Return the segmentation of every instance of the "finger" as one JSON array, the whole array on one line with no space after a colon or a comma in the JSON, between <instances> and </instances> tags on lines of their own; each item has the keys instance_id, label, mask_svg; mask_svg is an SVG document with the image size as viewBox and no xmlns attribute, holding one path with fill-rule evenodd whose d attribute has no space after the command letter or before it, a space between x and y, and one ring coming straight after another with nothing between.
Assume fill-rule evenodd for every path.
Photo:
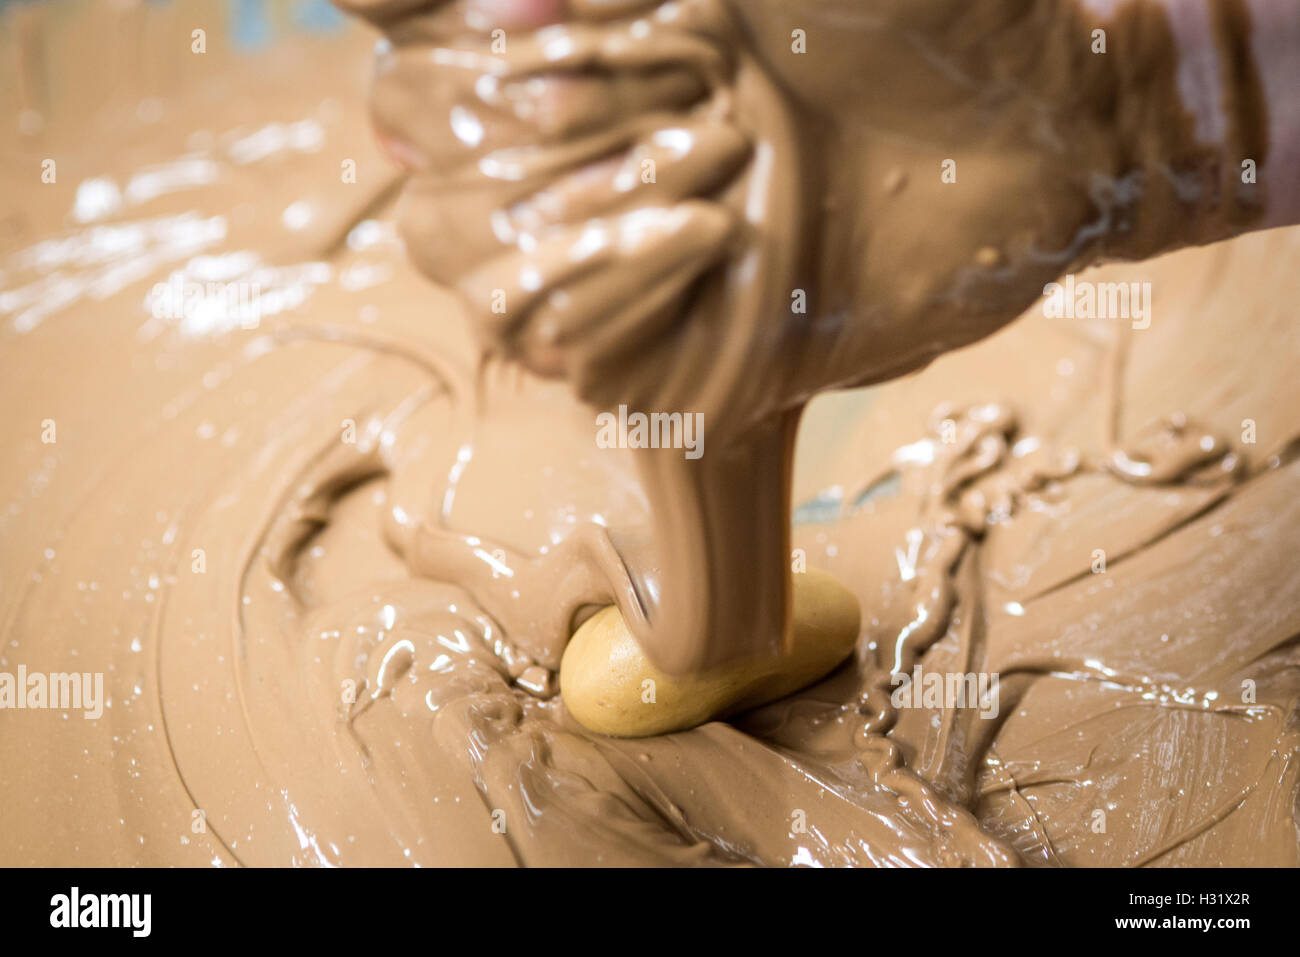
<instances>
[{"instance_id":1,"label":"finger","mask_svg":"<svg viewBox=\"0 0 1300 957\"><path fill-rule=\"evenodd\" d=\"M493 228L500 217L492 214L509 201L510 193L504 192L501 184L486 180L449 186L436 177L416 176L409 180L402 195L398 212L399 227L409 256L419 270L437 282L450 285L466 273L501 255L509 246Z\"/></svg>"},{"instance_id":2,"label":"finger","mask_svg":"<svg viewBox=\"0 0 1300 957\"><path fill-rule=\"evenodd\" d=\"M493 75L491 57L462 51L453 58L419 47L387 48L379 52L370 96L372 119L379 135L396 146L396 159L413 168L449 172L497 149L547 144L626 124L632 119L650 112L682 110L698 100L707 92L701 80L692 71L676 68L596 74L557 71L506 80Z\"/></svg>"},{"instance_id":3,"label":"finger","mask_svg":"<svg viewBox=\"0 0 1300 957\"><path fill-rule=\"evenodd\" d=\"M545 237L530 251L514 250L459 279L457 287L475 317L479 331L494 347L507 352L518 350L517 333L545 302L548 319L558 325L555 337L564 337L594 326L605 313L646 292L650 284L664 281L684 270L696 275L722 255L732 223L731 214L715 204L693 201L666 208L648 208L559 230ZM590 285L578 285L588 276L596 278Z\"/></svg>"},{"instance_id":4,"label":"finger","mask_svg":"<svg viewBox=\"0 0 1300 957\"><path fill-rule=\"evenodd\" d=\"M708 207L708 218L700 216L693 227L700 242L700 255L688 260L678 257L649 265L620 263L584 276L563 290L563 295L547 297L526 322L516 340L519 353L529 367L538 374L569 377L581 395L589 373L621 356L633 355L660 336L668 326L683 319L681 307L692 284L723 257L732 219L718 207Z\"/></svg>"},{"instance_id":5,"label":"finger","mask_svg":"<svg viewBox=\"0 0 1300 957\"><path fill-rule=\"evenodd\" d=\"M591 164L595 157L623 151L640 130L634 126L596 133L581 140L546 148L531 146L493 152L460 174L429 173L413 176L406 185L399 214L400 226L410 256L421 270L439 282L452 284L469 270L501 255L506 247L519 246L535 239L511 225L507 211L559 176Z\"/></svg>"},{"instance_id":6,"label":"finger","mask_svg":"<svg viewBox=\"0 0 1300 957\"><path fill-rule=\"evenodd\" d=\"M399 214L400 226L410 257L423 272L440 282L452 284L466 272L502 254L504 248L521 245L533 238L511 225L507 211L555 178L590 164L596 157L623 150L639 131L634 128L603 131L577 141L548 148L528 146L491 153L460 175L435 173L412 176L406 185Z\"/></svg>"},{"instance_id":7,"label":"finger","mask_svg":"<svg viewBox=\"0 0 1300 957\"><path fill-rule=\"evenodd\" d=\"M531 122L540 137L548 141L569 137L610 125L630 116L647 112L679 110L701 99L706 90L701 80L690 71L668 67L649 71L628 71L599 75L564 73L545 74L502 84L503 97L517 118Z\"/></svg>"},{"instance_id":8,"label":"finger","mask_svg":"<svg viewBox=\"0 0 1300 957\"><path fill-rule=\"evenodd\" d=\"M505 219L512 233L533 236L561 223L576 223L647 203L670 205L687 198L704 196L731 180L747 159L751 149L748 139L732 126L704 120L656 130L624 152L566 175L507 209Z\"/></svg>"},{"instance_id":9,"label":"finger","mask_svg":"<svg viewBox=\"0 0 1300 957\"><path fill-rule=\"evenodd\" d=\"M477 176L463 183L448 184L439 177L415 176L407 187L400 214L402 232L413 260L425 273L443 284L455 282L463 273L501 255L506 247L536 246L547 233L646 205L672 206L686 199L705 196L726 185L742 167L751 152L748 140L732 127L701 120L681 126L659 129L607 159L585 164L546 183L539 191L533 187L539 176L499 181Z\"/></svg>"}]
</instances>

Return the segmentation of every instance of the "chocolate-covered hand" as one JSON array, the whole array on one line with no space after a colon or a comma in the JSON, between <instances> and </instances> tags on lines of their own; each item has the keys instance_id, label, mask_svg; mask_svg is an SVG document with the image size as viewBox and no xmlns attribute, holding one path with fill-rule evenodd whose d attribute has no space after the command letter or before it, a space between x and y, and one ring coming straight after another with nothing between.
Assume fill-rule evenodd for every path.
<instances>
[{"instance_id":1,"label":"chocolate-covered hand","mask_svg":"<svg viewBox=\"0 0 1300 957\"><path fill-rule=\"evenodd\" d=\"M1136 258L1296 218L1295 111L1276 93L1300 51L1300 12L1282 0L1151 0L1029 3L946 0L817 1L471 0L455 3L349 0L385 30L372 100L379 134L413 171L403 220L412 255L426 272L460 290L488 344L544 374L565 376L594 404L703 411L725 427L728 416L763 417L829 386L866 383L904 373L1007 322L1040 296L1045 282L1103 257Z\"/></svg>"},{"instance_id":2,"label":"chocolate-covered hand","mask_svg":"<svg viewBox=\"0 0 1300 957\"><path fill-rule=\"evenodd\" d=\"M791 269L770 259L788 258L795 246L776 232L797 216L794 145L784 136L780 168L773 175L770 149L759 159L760 111L784 131L789 121L783 101L744 51L734 20L718 0L693 0L663 5L636 1L551 3L358 4L350 4L380 24L387 38L380 48L372 99L375 124L391 152L412 169L401 219L411 255L425 272L460 291L487 345L543 374L567 377L581 397L599 406L625 402L640 409L708 410L712 427L741 406L736 389L757 385L749 359L765 349L757 340L781 336L780 322L765 314L772 303L788 303ZM780 204L769 196L778 177L787 185Z\"/></svg>"}]
</instances>

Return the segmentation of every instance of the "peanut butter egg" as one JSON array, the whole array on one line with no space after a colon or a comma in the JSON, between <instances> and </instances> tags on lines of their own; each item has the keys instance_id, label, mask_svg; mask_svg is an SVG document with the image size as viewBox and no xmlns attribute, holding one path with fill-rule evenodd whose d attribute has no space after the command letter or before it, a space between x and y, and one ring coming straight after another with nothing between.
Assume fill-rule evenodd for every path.
<instances>
[{"instance_id":1,"label":"peanut butter egg","mask_svg":"<svg viewBox=\"0 0 1300 957\"><path fill-rule=\"evenodd\" d=\"M604 608L578 628L567 647L561 663L560 686L567 711L583 726L598 733L622 737L642 737L685 729L784 697L828 674L852 652L858 633L861 613L855 596L833 576L812 568L793 576L791 639L786 650L779 655L739 660L697 674L666 675L648 659L615 606Z\"/></svg>"}]
</instances>

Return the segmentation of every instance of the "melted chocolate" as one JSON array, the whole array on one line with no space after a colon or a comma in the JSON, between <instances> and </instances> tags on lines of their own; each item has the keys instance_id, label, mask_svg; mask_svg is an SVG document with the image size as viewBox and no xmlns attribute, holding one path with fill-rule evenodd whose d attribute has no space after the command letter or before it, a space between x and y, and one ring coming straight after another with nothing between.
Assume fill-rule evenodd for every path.
<instances>
[{"instance_id":1,"label":"melted chocolate","mask_svg":"<svg viewBox=\"0 0 1300 957\"><path fill-rule=\"evenodd\" d=\"M243 71L221 45L120 62L94 36L189 36L195 12L84 4L70 22L29 7L9 8L2 42L48 58L11 59L23 82L5 86L5 116L26 116L28 135L5 147L5 166L33 179L4 221L2 368L10 467L1 480L3 670L103 672L108 702L98 721L47 708L4 712L0 861L13 864L1297 864L1298 651L1296 326L1289 306L1300 233L1286 229L1081 276L1086 282L1151 282L1151 325L1047 317L1037 305L1008 329L898 382L813 404L791 463L800 405L824 386L886 379L1000 326L1058 274L1100 251L1084 245L1038 269L1022 265L1035 241L989 256L974 221L935 213L952 234L932 248L963 297L951 315L916 324L936 292L908 280L903 201L938 202L917 173L890 175L863 142L841 168L818 169L791 90L764 50L790 34L775 2L751 23L693 3L640 46L614 43L609 4L572 43L583 62L688 64L555 120L556 143L518 158L554 191L532 210L471 178L458 216L438 172L408 182L402 248L391 206L398 173L373 151L358 99L369 37L291 42ZM637 742L595 737L567 717L549 671L577 619L614 600L663 664L685 670L782 641L791 548L853 587L864 609L858 657L817 686L731 721ZM472 267L480 211L513 208L515 244L533 218L606 215L591 271L565 271L575 234L530 250L510 270ZM595 409L619 399L644 410L705 412L705 455L597 447ZM657 192L639 221L609 214L606 179L566 185L554 173L646 138L661 146ZM896 674L997 675L997 709L891 697ZM257 327L204 286L199 307L159 317L148 295L174 269L190 284L243 282ZM1139 142L1169 156L1202 152L1170 85L1163 125ZM1135 205L1132 254L1167 245L1167 196ZM442 32L394 5L356 4L416 50ZM824 318L876 296L875 326L789 313L799 282ZM1264 208L1248 196L1199 216L1210 239ZM979 163L958 159L970 216L989 202ZM588 327L597 319L642 334L631 357ZM560 298L498 283L531 263ZM990 131L977 155L1011 163L1012 127ZM668 105L658 122L637 127L629 104L649 95ZM870 235L846 209L870 170ZM1134 35L1169 54L1168 28L1153 19ZM458 288L454 297L408 267L405 252ZM826 221L808 215L810 188L831 197ZM489 301L499 287L513 304L503 325ZM556 153L590 119L582 153ZM57 159L57 181L38 184L43 158ZM991 286L987 262L1017 268ZM509 57L542 55L521 41Z\"/></svg>"}]
</instances>

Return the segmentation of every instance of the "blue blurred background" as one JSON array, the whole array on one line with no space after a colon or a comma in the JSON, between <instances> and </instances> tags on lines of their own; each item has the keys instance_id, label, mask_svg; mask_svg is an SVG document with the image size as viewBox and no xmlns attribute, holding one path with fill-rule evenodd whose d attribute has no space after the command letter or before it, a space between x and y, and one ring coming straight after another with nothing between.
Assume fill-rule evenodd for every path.
<instances>
[{"instance_id":1,"label":"blue blurred background","mask_svg":"<svg viewBox=\"0 0 1300 957\"><path fill-rule=\"evenodd\" d=\"M342 30L346 19L329 0L225 0L229 13L231 34L239 48L246 51L256 50L270 45L276 40L274 20L270 15L271 8L290 7L291 21L295 27L312 32L330 33ZM60 0L0 0L0 11L7 7L25 4L56 3ZM160 6L175 4L185 4L187 0L139 0L147 5Z\"/></svg>"}]
</instances>

